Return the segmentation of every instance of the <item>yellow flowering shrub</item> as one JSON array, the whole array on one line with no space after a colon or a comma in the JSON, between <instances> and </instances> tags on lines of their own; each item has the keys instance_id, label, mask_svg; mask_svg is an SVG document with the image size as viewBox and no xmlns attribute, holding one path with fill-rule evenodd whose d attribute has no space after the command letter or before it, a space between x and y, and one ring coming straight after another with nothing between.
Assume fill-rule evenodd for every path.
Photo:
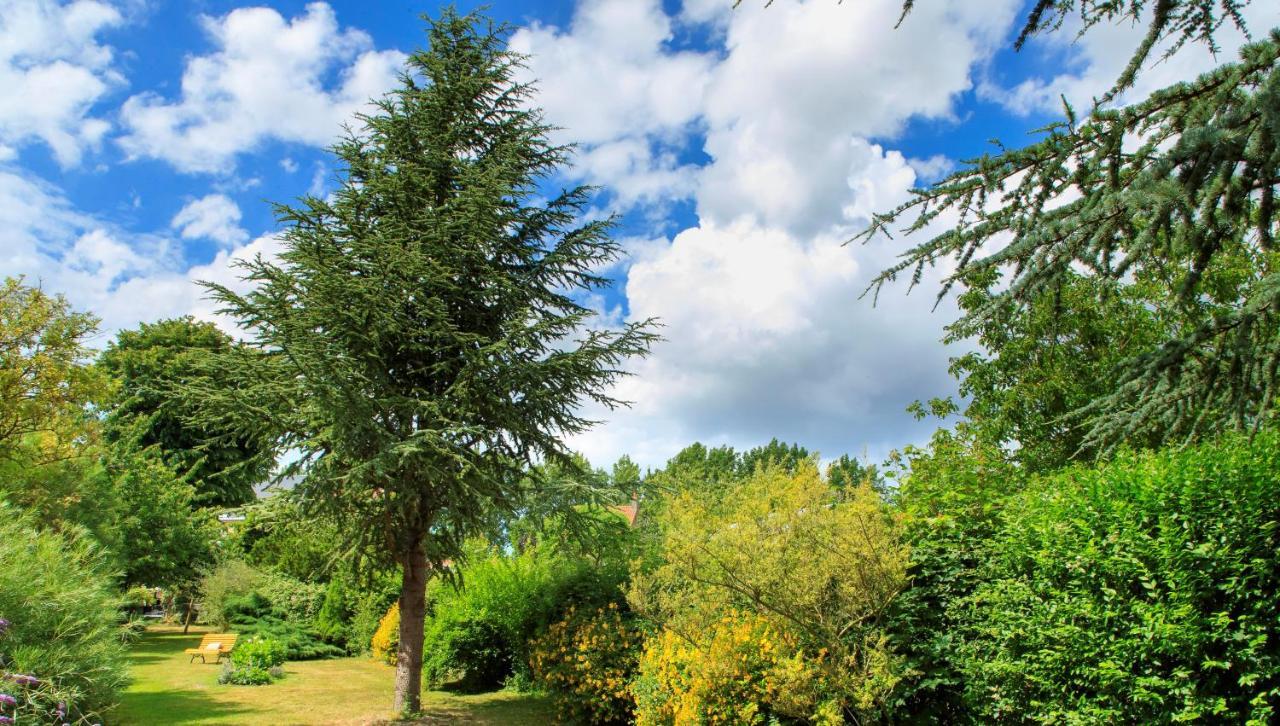
<instances>
[{"instance_id":1,"label":"yellow flowering shrub","mask_svg":"<svg viewBox=\"0 0 1280 726\"><path fill-rule=\"evenodd\" d=\"M837 491L822 479L813 460L792 469L765 466L747 479L719 488L688 488L667 500L659 562L634 576L628 598L635 610L662 628L646 649L635 691L643 724L754 723L775 716L813 722L873 721L882 714L887 698L904 671L883 633L882 614L906 582L907 549L898 536L897 527L869 482Z\"/></svg>"},{"instance_id":2,"label":"yellow flowering shrub","mask_svg":"<svg viewBox=\"0 0 1280 726\"><path fill-rule=\"evenodd\" d=\"M630 723L634 705L629 685L636 668L642 635L614 603L605 608L580 611L571 608L564 619L550 626L545 634L531 643L530 665L535 680L553 695L562 721L571 723L614 724Z\"/></svg>"},{"instance_id":3,"label":"yellow flowering shrub","mask_svg":"<svg viewBox=\"0 0 1280 726\"><path fill-rule=\"evenodd\" d=\"M640 659L640 671L633 684L638 726L683 726L721 724L765 724L774 716L800 718L816 724L838 724L843 722L840 706L817 689L816 665L799 652L793 639L761 617L730 610L711 626L687 637L667 628L648 642Z\"/></svg>"},{"instance_id":4,"label":"yellow flowering shrub","mask_svg":"<svg viewBox=\"0 0 1280 726\"><path fill-rule=\"evenodd\" d=\"M397 656L400 619L398 603L393 603L380 622L371 641L371 653L373 658L390 664L395 664Z\"/></svg>"}]
</instances>

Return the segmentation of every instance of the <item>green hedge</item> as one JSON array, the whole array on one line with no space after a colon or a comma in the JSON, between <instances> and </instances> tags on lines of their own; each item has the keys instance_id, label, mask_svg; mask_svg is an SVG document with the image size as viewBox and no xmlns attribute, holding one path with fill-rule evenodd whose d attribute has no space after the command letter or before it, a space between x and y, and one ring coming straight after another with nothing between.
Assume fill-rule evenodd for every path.
<instances>
[{"instance_id":1,"label":"green hedge","mask_svg":"<svg viewBox=\"0 0 1280 726\"><path fill-rule=\"evenodd\" d=\"M1280 438L1268 433L1251 442L1237 439L1178 452L1128 456L1096 469L1076 468L1039 480L1009 503L973 596L959 604L968 622L960 652L968 702L979 720L1010 719L1063 723L1206 721L1274 723L1280 696Z\"/></svg>"}]
</instances>

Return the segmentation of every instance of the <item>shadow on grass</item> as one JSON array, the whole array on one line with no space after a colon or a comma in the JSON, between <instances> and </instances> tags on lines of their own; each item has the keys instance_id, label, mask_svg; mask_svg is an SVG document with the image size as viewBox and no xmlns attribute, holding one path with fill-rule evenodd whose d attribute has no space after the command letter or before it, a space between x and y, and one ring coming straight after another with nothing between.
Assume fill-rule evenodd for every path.
<instances>
[{"instance_id":1,"label":"shadow on grass","mask_svg":"<svg viewBox=\"0 0 1280 726\"><path fill-rule=\"evenodd\" d=\"M246 714L254 710L238 705L212 700L207 693L194 690L167 690L162 692L130 693L127 698L127 708L122 708L115 713L111 723L134 726L145 726L151 724L186 724L206 722L211 719L233 717L239 714Z\"/></svg>"}]
</instances>

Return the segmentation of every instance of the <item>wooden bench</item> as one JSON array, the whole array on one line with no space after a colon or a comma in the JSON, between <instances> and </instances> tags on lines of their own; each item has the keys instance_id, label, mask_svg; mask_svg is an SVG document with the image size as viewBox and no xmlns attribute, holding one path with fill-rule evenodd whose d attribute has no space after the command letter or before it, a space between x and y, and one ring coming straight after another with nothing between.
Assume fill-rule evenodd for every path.
<instances>
[{"instance_id":1,"label":"wooden bench","mask_svg":"<svg viewBox=\"0 0 1280 726\"><path fill-rule=\"evenodd\" d=\"M229 656L236 643L237 634L231 633L223 633L221 634L208 634L204 635L198 647L185 649L184 653L191 656L189 662L194 662L195 657L200 657L203 662L207 663L207 656L215 656L215 664L225 655Z\"/></svg>"}]
</instances>

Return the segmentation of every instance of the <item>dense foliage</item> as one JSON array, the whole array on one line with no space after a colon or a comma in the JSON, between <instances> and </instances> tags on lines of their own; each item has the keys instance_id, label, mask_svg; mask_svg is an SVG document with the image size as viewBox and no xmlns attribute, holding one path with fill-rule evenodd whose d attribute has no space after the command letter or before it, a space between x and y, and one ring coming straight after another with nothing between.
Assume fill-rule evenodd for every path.
<instances>
[{"instance_id":1,"label":"dense foliage","mask_svg":"<svg viewBox=\"0 0 1280 726\"><path fill-rule=\"evenodd\" d=\"M252 636L238 642L231 655L230 661L219 676L219 683L241 685L265 685L284 675L282 667L288 655L288 648L282 643L272 638L257 636Z\"/></svg>"},{"instance_id":2,"label":"dense foliage","mask_svg":"<svg viewBox=\"0 0 1280 726\"><path fill-rule=\"evenodd\" d=\"M907 550L899 544L889 515L869 481L851 490L836 490L821 478L814 462L803 461L790 473L780 464L758 469L752 476L732 482L716 496L687 491L677 495L665 508L667 519L659 567L634 579L629 599L639 612L657 621L666 632L663 653L713 653L742 637L723 619L729 611L742 612L754 636L772 633L780 664L803 665L804 679L788 684L785 701L770 698L754 702L761 719L771 714L800 718L832 711L860 719L878 714L901 672L888 646L881 619L888 605L906 583ZM672 636L686 643L682 650L670 643ZM679 701L682 692L669 691L666 696Z\"/></svg>"},{"instance_id":3,"label":"dense foliage","mask_svg":"<svg viewBox=\"0 0 1280 726\"><path fill-rule=\"evenodd\" d=\"M571 606L563 619L551 625L544 634L531 642L529 658L534 682L553 693L561 719L567 723L622 724L631 722L635 703L630 687L637 670L643 634L633 618L619 608L616 602L594 609Z\"/></svg>"},{"instance_id":4,"label":"dense foliage","mask_svg":"<svg viewBox=\"0 0 1280 726\"><path fill-rule=\"evenodd\" d=\"M0 648L0 692L23 699L18 724L27 721L22 716L32 716L36 723L54 723L49 716L61 702L68 721L100 719L115 702L116 692L125 684L125 665L118 610L122 600L109 575L110 558L87 535L70 532L63 534L38 530L32 520L0 504Z\"/></svg>"},{"instance_id":5,"label":"dense foliage","mask_svg":"<svg viewBox=\"0 0 1280 726\"><path fill-rule=\"evenodd\" d=\"M210 368L202 362L208 357L228 353L233 347L232 339L212 324L187 317L142 324L137 330L122 330L98 359L99 364L118 384L116 394L107 401L105 427L106 439L133 451L152 448L194 487L197 502L213 506L231 506L254 500L254 487L264 480L272 462L265 455L259 432L249 434L216 430L192 420L193 403L179 395L177 388L195 377L205 375ZM226 385L213 380L212 385Z\"/></svg>"},{"instance_id":6,"label":"dense foliage","mask_svg":"<svg viewBox=\"0 0 1280 726\"><path fill-rule=\"evenodd\" d=\"M1280 540L1280 438L1268 434L1253 442L1236 439L1184 451L1125 457L1097 469L1073 468L1038 481L1010 502L988 559L980 566L980 584L964 605L968 621L962 653L966 693L978 720L999 719L1011 714L1037 722L1134 722L1228 720L1257 724L1274 723L1280 704L1280 657L1274 645L1280 637L1280 573L1275 566Z\"/></svg>"}]
</instances>

